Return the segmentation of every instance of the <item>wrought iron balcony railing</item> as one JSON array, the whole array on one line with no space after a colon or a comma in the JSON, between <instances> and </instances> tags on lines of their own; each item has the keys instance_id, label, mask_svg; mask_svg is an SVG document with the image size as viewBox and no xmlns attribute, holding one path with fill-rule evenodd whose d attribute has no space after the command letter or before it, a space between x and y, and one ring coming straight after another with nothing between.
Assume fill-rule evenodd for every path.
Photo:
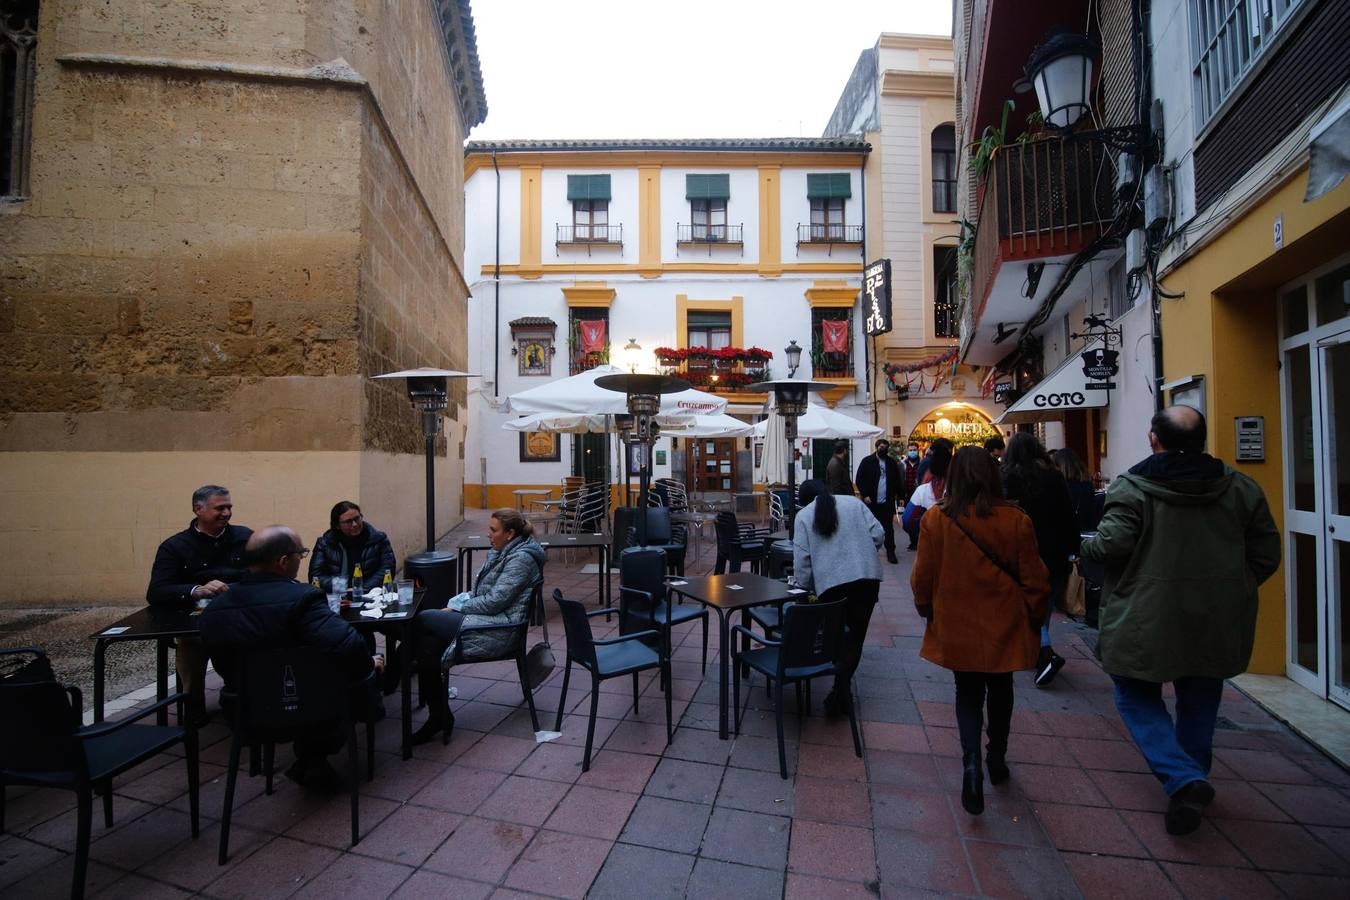
<instances>
[{"instance_id":1,"label":"wrought iron balcony railing","mask_svg":"<svg viewBox=\"0 0 1350 900\"><path fill-rule=\"evenodd\" d=\"M607 245L622 245L622 225L572 225L556 224L556 243L560 245L566 244Z\"/></svg>"},{"instance_id":2,"label":"wrought iron balcony railing","mask_svg":"<svg viewBox=\"0 0 1350 900\"><path fill-rule=\"evenodd\" d=\"M832 224L799 224L797 228L797 245L823 243L863 243L863 225Z\"/></svg>"},{"instance_id":3,"label":"wrought iron balcony railing","mask_svg":"<svg viewBox=\"0 0 1350 900\"><path fill-rule=\"evenodd\" d=\"M734 225L677 224L677 242L681 243L714 244L739 244L743 242L743 224Z\"/></svg>"}]
</instances>

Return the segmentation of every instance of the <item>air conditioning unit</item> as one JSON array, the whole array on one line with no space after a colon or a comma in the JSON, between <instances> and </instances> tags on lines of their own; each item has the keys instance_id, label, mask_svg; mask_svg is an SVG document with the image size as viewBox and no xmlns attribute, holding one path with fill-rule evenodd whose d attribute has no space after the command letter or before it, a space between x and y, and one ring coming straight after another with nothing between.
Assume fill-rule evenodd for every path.
<instances>
[{"instance_id":1,"label":"air conditioning unit","mask_svg":"<svg viewBox=\"0 0 1350 900\"><path fill-rule=\"evenodd\" d=\"M1126 272L1131 274L1142 270L1146 264L1147 245L1145 232L1141 229L1134 229L1127 234L1125 244L1125 266Z\"/></svg>"},{"instance_id":2,"label":"air conditioning unit","mask_svg":"<svg viewBox=\"0 0 1350 900\"><path fill-rule=\"evenodd\" d=\"M1117 160L1116 189L1117 197L1123 200L1127 200L1135 193L1138 182L1138 158L1130 153L1121 152Z\"/></svg>"},{"instance_id":3,"label":"air conditioning unit","mask_svg":"<svg viewBox=\"0 0 1350 900\"><path fill-rule=\"evenodd\" d=\"M1144 175L1144 228L1155 232L1160 231L1166 227L1170 206L1171 170L1161 166L1154 166Z\"/></svg>"}]
</instances>

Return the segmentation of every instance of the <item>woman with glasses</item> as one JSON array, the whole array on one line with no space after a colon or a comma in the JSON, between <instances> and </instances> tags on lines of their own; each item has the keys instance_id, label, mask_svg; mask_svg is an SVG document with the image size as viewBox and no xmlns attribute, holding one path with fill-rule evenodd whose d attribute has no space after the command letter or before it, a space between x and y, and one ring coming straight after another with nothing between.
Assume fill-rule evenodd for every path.
<instances>
[{"instance_id":1,"label":"woman with glasses","mask_svg":"<svg viewBox=\"0 0 1350 900\"><path fill-rule=\"evenodd\" d=\"M356 595L381 584L384 572L395 573L397 566L396 559L387 535L364 520L360 507L353 502L344 500L333 506L330 515L330 529L322 534L314 546L307 577L311 582L317 577L324 592L331 592L331 580L335 575L347 578ZM350 580L358 563L362 572L362 584L358 585Z\"/></svg>"}]
</instances>

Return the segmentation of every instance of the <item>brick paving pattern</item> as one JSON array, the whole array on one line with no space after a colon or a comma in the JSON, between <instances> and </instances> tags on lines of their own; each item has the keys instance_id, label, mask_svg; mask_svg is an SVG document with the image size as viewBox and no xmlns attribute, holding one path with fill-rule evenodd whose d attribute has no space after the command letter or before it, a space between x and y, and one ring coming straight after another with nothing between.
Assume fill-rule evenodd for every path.
<instances>
[{"instance_id":1,"label":"brick paving pattern","mask_svg":"<svg viewBox=\"0 0 1350 900\"><path fill-rule=\"evenodd\" d=\"M959 808L960 765L950 675L917 657L922 628L907 588L912 553L888 571L857 680L866 757L853 755L847 724L826 722L818 708L828 686L815 686L813 715L801 719L788 699L789 780L779 778L773 720L761 681L752 692L740 738L718 741L715 654L701 675L697 623L677 631L674 663L675 741L665 747L662 700L653 676L642 676L641 715L632 715L630 679L603 684L592 771L579 771L589 700L584 672L573 679L560 741L536 744L511 663L465 666L455 675L457 724L451 745L422 746L407 763L398 758L397 697L389 698L390 718L379 726L376 779L361 786L361 843L349 849L348 796L315 796L278 776L275 795L265 797L261 778L240 777L228 865L218 868L215 856L229 738L220 716L202 732L202 835L190 841L182 760L165 755L127 774L115 785L115 825L105 830L97 804L87 892L92 897L494 897L905 897L939 894L1000 897L1350 897L1350 776L1231 688L1225 696L1212 776L1217 796L1199 833L1174 839L1163 828L1164 796L1125 734L1113 707L1109 680L1091 657L1092 632L1068 622L1057 623L1056 647L1070 661L1051 688L1039 690L1019 674L1007 785L986 788L987 812L972 818ZM11 788L0 850L0 893L7 898L59 896L68 891L75 826L73 794ZM594 603L595 578L553 561L548 586ZM550 723L559 701L559 672L537 691L538 707ZM561 659L563 630L554 610L551 633ZM277 766L289 765L290 748L281 748Z\"/></svg>"}]
</instances>

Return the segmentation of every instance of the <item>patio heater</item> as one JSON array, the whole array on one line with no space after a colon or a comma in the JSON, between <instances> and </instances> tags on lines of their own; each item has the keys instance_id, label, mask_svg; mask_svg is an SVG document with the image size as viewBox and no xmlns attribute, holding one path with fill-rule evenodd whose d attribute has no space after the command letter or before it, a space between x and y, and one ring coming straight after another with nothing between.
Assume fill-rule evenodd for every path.
<instances>
[{"instance_id":1,"label":"patio heater","mask_svg":"<svg viewBox=\"0 0 1350 900\"><path fill-rule=\"evenodd\" d=\"M627 410L632 417L629 441L638 443L643 447L639 475L639 491L637 524L638 544L644 547L646 542L646 515L652 451L659 429L656 419L661 403L661 395L681 392L691 388L681 379L669 376L631 373L600 376L594 383L599 388L627 394ZM620 425L620 433L624 434L624 427Z\"/></svg>"},{"instance_id":2,"label":"patio heater","mask_svg":"<svg viewBox=\"0 0 1350 900\"><path fill-rule=\"evenodd\" d=\"M435 546L434 479L434 445L440 426L441 415L448 408L448 379L478 377L469 373L431 368L420 368L373 376L379 379L403 378L407 380L408 396L415 409L421 413L423 434L425 439L426 491L426 552L417 556L427 559L438 557ZM440 554L448 557L452 554Z\"/></svg>"},{"instance_id":3,"label":"patio heater","mask_svg":"<svg viewBox=\"0 0 1350 900\"><path fill-rule=\"evenodd\" d=\"M756 392L773 392L776 409L784 420L784 433L788 448L788 480L789 498L784 511L790 540L793 532L797 499L796 494L796 464L794 448L798 433L797 426L798 418L808 412L808 394L831 388L830 383L809 381L788 378L764 381L749 385L748 390Z\"/></svg>"}]
</instances>

